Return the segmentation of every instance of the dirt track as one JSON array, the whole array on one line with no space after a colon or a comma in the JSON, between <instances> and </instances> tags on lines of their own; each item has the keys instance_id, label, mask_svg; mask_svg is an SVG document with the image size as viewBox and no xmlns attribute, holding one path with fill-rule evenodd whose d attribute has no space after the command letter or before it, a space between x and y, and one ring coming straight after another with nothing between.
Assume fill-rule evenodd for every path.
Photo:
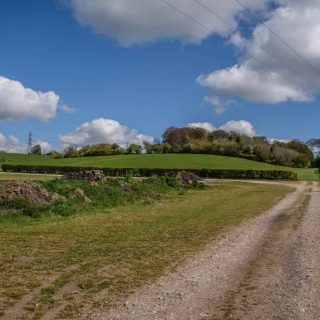
<instances>
[{"instance_id":1,"label":"dirt track","mask_svg":"<svg viewBox=\"0 0 320 320\"><path fill-rule=\"evenodd\" d=\"M128 298L122 306L112 310L106 310L85 316L85 318L113 320L146 319L186 320L211 319L241 319L245 320L256 319L283 319L287 320L304 319L316 320L320 318L320 192L318 184L309 185L300 183L295 192L289 195L273 208L261 216L244 224L217 243L212 245L175 273L161 279L154 284L144 287Z\"/></svg>"}]
</instances>

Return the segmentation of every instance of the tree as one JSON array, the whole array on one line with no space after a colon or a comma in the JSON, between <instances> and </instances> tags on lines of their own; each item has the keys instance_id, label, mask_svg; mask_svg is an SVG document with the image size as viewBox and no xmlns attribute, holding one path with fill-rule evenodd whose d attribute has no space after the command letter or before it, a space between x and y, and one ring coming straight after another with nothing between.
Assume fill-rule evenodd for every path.
<instances>
[{"instance_id":1,"label":"tree","mask_svg":"<svg viewBox=\"0 0 320 320\"><path fill-rule=\"evenodd\" d=\"M153 144L151 147L151 153L155 154L159 154L163 153L163 145L161 144Z\"/></svg>"},{"instance_id":2,"label":"tree","mask_svg":"<svg viewBox=\"0 0 320 320\"><path fill-rule=\"evenodd\" d=\"M112 154L117 155L123 154L124 153L124 149L120 147L117 143L113 143L111 146L112 152Z\"/></svg>"},{"instance_id":3,"label":"tree","mask_svg":"<svg viewBox=\"0 0 320 320\"><path fill-rule=\"evenodd\" d=\"M173 151L173 149L171 145L167 143L165 143L162 145L163 153L172 153Z\"/></svg>"},{"instance_id":4,"label":"tree","mask_svg":"<svg viewBox=\"0 0 320 320\"><path fill-rule=\"evenodd\" d=\"M42 154L41 146L38 144L36 144L36 145L32 147L31 152L31 154L40 155Z\"/></svg>"},{"instance_id":5,"label":"tree","mask_svg":"<svg viewBox=\"0 0 320 320\"><path fill-rule=\"evenodd\" d=\"M141 154L142 152L142 146L140 145L135 144L131 144L126 151L127 154Z\"/></svg>"},{"instance_id":6,"label":"tree","mask_svg":"<svg viewBox=\"0 0 320 320\"><path fill-rule=\"evenodd\" d=\"M78 153L76 149L73 147L66 147L64 150L64 157L67 158L71 158L78 157Z\"/></svg>"},{"instance_id":7,"label":"tree","mask_svg":"<svg viewBox=\"0 0 320 320\"><path fill-rule=\"evenodd\" d=\"M149 154L151 153L152 144L147 141L143 141L143 147L146 153Z\"/></svg>"},{"instance_id":8,"label":"tree","mask_svg":"<svg viewBox=\"0 0 320 320\"><path fill-rule=\"evenodd\" d=\"M59 159L64 157L63 153L53 150L48 153L46 154L49 156L51 156L55 159Z\"/></svg>"}]
</instances>

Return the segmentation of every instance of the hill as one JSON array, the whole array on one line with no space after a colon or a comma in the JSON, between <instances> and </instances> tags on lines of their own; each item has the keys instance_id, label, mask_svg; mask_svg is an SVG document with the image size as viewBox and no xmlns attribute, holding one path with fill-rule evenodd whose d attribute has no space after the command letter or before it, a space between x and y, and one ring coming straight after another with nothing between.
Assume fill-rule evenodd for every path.
<instances>
[{"instance_id":1,"label":"hill","mask_svg":"<svg viewBox=\"0 0 320 320\"><path fill-rule=\"evenodd\" d=\"M26 155L18 154L6 154L4 153L0 155L0 165L5 163L10 164L26 164L41 165L64 166L90 167L131 168L162 168L195 169L200 169L204 168L211 169L221 169L266 170L289 170L297 172L300 180L313 181L319 180L318 169L299 169L280 166L238 158L211 155L195 154L154 154L126 155L95 157L73 158L55 159L49 156Z\"/></svg>"}]
</instances>

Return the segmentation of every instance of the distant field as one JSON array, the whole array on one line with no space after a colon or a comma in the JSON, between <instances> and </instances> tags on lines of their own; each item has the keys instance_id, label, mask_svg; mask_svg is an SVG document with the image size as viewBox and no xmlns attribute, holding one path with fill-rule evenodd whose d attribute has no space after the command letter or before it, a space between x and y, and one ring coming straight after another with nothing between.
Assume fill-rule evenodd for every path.
<instances>
[{"instance_id":1,"label":"distant field","mask_svg":"<svg viewBox=\"0 0 320 320\"><path fill-rule=\"evenodd\" d=\"M92 167L116 167L121 168L125 167L132 168L166 168L197 169L207 168L208 169L225 169L280 170L291 170L297 172L300 180L312 181L319 180L319 175L317 169L297 169L263 163L244 159L211 155L187 154L164 154L148 155L144 154L140 155L125 155L115 156L93 157L81 158L59 159L54 159L48 156L23 155L17 154L0 154L0 165L4 163L13 164L29 164L42 165L65 166Z\"/></svg>"}]
</instances>

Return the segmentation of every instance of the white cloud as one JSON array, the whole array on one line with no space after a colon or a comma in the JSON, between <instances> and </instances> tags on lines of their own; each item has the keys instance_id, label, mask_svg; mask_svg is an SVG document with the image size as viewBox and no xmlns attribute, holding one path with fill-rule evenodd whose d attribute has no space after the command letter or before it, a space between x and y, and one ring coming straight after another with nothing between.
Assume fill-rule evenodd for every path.
<instances>
[{"instance_id":1,"label":"white cloud","mask_svg":"<svg viewBox=\"0 0 320 320\"><path fill-rule=\"evenodd\" d=\"M200 127L198 128L203 128L209 131L214 131L220 129L229 132L234 132L252 137L256 135L256 131L254 127L250 122L243 120L231 120L221 126L217 129L213 124L206 122L205 122L190 123L186 126L194 128Z\"/></svg>"},{"instance_id":2,"label":"white cloud","mask_svg":"<svg viewBox=\"0 0 320 320\"><path fill-rule=\"evenodd\" d=\"M59 109L65 113L70 114L74 113L76 111L75 108L72 107L65 104L60 104L59 107Z\"/></svg>"},{"instance_id":3,"label":"white cloud","mask_svg":"<svg viewBox=\"0 0 320 320\"><path fill-rule=\"evenodd\" d=\"M265 23L302 56L303 60L294 53L269 30L259 22L255 28L251 38L244 38L237 32L230 39L230 43L242 52L239 63L229 68L212 72L207 75L199 76L198 81L201 85L208 88L212 96L228 99L237 97L250 102L275 104L288 101L301 102L309 102L320 90L320 2L311 0L304 1L290 0L279 0L281 6L270 12Z\"/></svg>"},{"instance_id":4,"label":"white cloud","mask_svg":"<svg viewBox=\"0 0 320 320\"><path fill-rule=\"evenodd\" d=\"M211 123L207 122L198 122L194 123L190 123L186 126L188 127L195 128L200 128L208 130L210 132L215 131L216 129Z\"/></svg>"},{"instance_id":5,"label":"white cloud","mask_svg":"<svg viewBox=\"0 0 320 320\"><path fill-rule=\"evenodd\" d=\"M79 147L86 145L90 145L102 143L117 143L124 147L128 144L138 144L142 145L143 141L153 142L154 138L147 135L141 134L135 129L130 129L116 121L110 119L100 118L92 121L84 123L73 132L68 134L59 136L60 141L63 143L64 147L68 146Z\"/></svg>"},{"instance_id":6,"label":"white cloud","mask_svg":"<svg viewBox=\"0 0 320 320\"><path fill-rule=\"evenodd\" d=\"M209 36L215 33L225 36L231 32L230 27L220 20L215 17L207 10L193 0L166 0L171 4L208 28L206 29L159 0L69 0L65 0L71 8L77 20L83 25L91 27L94 31L115 39L125 46L163 38L170 39L178 39L184 42L194 43L198 43ZM202 0L202 3L219 13L226 20L235 26L237 25L236 16L243 10L234 0L216 1ZM247 0L246 4L254 10L263 9L268 0Z\"/></svg>"},{"instance_id":7,"label":"white cloud","mask_svg":"<svg viewBox=\"0 0 320 320\"><path fill-rule=\"evenodd\" d=\"M40 140L36 140L33 144L33 145L37 145L37 144L41 146L42 153L46 154L47 153L53 150L53 146L48 142Z\"/></svg>"},{"instance_id":8,"label":"white cloud","mask_svg":"<svg viewBox=\"0 0 320 320\"><path fill-rule=\"evenodd\" d=\"M256 131L253 125L249 122L244 120L238 120L240 121L231 120L233 121L229 121L225 124L220 127L220 129L229 132L237 132L235 133L246 135L251 137L256 135Z\"/></svg>"},{"instance_id":9,"label":"white cloud","mask_svg":"<svg viewBox=\"0 0 320 320\"><path fill-rule=\"evenodd\" d=\"M12 135L6 136L4 134L0 133L0 151L4 151L10 153L25 153L27 148L27 144L21 143L19 139ZM33 143L33 145L39 144L40 145L43 152L48 152L52 149L52 145L46 141L38 140Z\"/></svg>"},{"instance_id":10,"label":"white cloud","mask_svg":"<svg viewBox=\"0 0 320 320\"><path fill-rule=\"evenodd\" d=\"M60 97L55 92L51 91L45 93L41 92L37 92L31 89L25 87L18 81L11 80L7 78L0 76L0 120L10 120L33 119L45 122L55 117Z\"/></svg>"},{"instance_id":11,"label":"white cloud","mask_svg":"<svg viewBox=\"0 0 320 320\"><path fill-rule=\"evenodd\" d=\"M210 95L212 96L207 96L204 98L204 102L208 103L208 104L213 106L214 113L218 115L219 115L225 112L228 108L229 107L233 105L236 105L237 103L235 100L226 98L220 96L214 95ZM201 82L199 77L199 80L197 81Z\"/></svg>"},{"instance_id":12,"label":"white cloud","mask_svg":"<svg viewBox=\"0 0 320 320\"><path fill-rule=\"evenodd\" d=\"M267 140L271 143L279 142L284 143L288 143L293 140L285 139L278 139L270 138Z\"/></svg>"}]
</instances>

